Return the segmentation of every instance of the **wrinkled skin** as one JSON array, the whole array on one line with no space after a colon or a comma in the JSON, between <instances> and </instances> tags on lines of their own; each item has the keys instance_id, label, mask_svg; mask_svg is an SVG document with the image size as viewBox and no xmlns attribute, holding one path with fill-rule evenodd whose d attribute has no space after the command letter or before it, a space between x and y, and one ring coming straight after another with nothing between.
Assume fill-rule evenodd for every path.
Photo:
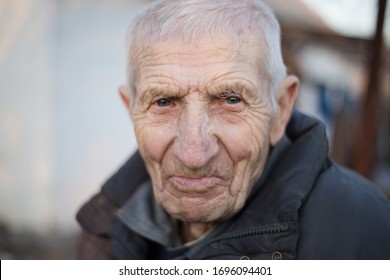
<instances>
[{"instance_id":1,"label":"wrinkled skin","mask_svg":"<svg viewBox=\"0 0 390 280\"><path fill-rule=\"evenodd\" d=\"M233 215L242 208L254 184L260 177L271 145L275 145L282 136L294 102L297 83L296 77L288 76L280 88L279 111L273 109L267 81L260 70L261 54L254 46L263 44L246 37L238 40L219 38L219 40L203 39L194 44L172 41L164 41L147 48L137 56L138 68L133 86L136 92L130 93L123 87L119 88L123 99L131 114L140 151L151 177L156 200L174 218L184 222L190 233L186 240L196 239L212 225ZM129 93L135 97L130 105Z\"/></svg>"}]
</instances>

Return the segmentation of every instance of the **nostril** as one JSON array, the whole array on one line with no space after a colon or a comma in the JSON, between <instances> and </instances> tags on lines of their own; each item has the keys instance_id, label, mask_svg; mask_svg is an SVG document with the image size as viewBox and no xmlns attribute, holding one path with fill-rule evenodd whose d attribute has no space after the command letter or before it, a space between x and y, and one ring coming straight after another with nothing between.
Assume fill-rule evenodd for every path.
<instances>
[{"instance_id":1,"label":"nostril","mask_svg":"<svg viewBox=\"0 0 390 280\"><path fill-rule=\"evenodd\" d=\"M205 167L218 153L218 146L215 140L209 139L208 143L202 142L197 143L191 142L193 143L180 142L180 139L178 142L174 143L173 152L176 158L178 158L185 167L193 169Z\"/></svg>"},{"instance_id":2,"label":"nostril","mask_svg":"<svg viewBox=\"0 0 390 280\"><path fill-rule=\"evenodd\" d=\"M181 151L176 155L184 165L188 168L200 168L205 166L210 161L213 156L207 151L198 150L190 147L181 149Z\"/></svg>"}]
</instances>

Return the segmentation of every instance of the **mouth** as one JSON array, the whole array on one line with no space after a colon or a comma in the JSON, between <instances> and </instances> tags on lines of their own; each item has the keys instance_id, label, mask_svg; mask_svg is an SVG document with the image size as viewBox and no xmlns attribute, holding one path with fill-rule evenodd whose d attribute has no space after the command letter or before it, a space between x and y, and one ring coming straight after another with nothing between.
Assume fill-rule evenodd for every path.
<instances>
[{"instance_id":1,"label":"mouth","mask_svg":"<svg viewBox=\"0 0 390 280\"><path fill-rule=\"evenodd\" d=\"M192 177L180 176L171 176L170 179L179 191L186 192L204 192L208 191L213 187L217 185L221 185L222 181L221 178L215 176L211 176L196 178Z\"/></svg>"}]
</instances>

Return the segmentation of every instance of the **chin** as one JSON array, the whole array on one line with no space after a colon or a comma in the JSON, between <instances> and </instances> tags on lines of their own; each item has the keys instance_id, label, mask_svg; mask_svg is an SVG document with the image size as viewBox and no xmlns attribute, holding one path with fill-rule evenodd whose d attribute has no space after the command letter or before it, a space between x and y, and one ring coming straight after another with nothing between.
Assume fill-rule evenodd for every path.
<instances>
[{"instance_id":1,"label":"chin","mask_svg":"<svg viewBox=\"0 0 390 280\"><path fill-rule=\"evenodd\" d=\"M171 209L168 207L164 207L168 213L176 219L189 223L212 223L227 219L234 214L229 209L226 205L217 207L216 208L214 203L214 205L203 205L191 204L187 202L181 205L177 205Z\"/></svg>"}]
</instances>

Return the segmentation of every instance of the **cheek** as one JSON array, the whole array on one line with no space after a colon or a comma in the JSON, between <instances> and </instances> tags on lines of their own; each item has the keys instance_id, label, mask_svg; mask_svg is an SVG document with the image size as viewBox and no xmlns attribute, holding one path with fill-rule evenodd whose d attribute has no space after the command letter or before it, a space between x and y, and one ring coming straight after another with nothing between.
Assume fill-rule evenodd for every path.
<instances>
[{"instance_id":1,"label":"cheek","mask_svg":"<svg viewBox=\"0 0 390 280\"><path fill-rule=\"evenodd\" d=\"M235 124L221 122L217 125L219 137L223 143L234 162L247 161L256 161L263 149L267 148L269 137L269 129L270 125L268 120L263 120L260 118L243 118L239 123Z\"/></svg>"},{"instance_id":2,"label":"cheek","mask_svg":"<svg viewBox=\"0 0 390 280\"><path fill-rule=\"evenodd\" d=\"M161 125L155 125L147 119L140 119L134 122L134 128L139 150L143 158L154 187L157 200L159 200L160 192L163 192L164 187L161 174L162 170L162 162L168 148L174 137L172 126L167 124Z\"/></svg>"},{"instance_id":3,"label":"cheek","mask_svg":"<svg viewBox=\"0 0 390 280\"><path fill-rule=\"evenodd\" d=\"M172 123L160 124L157 125L147 119L142 119L134 122L134 128L137 141L140 151L144 158L144 160L150 163L161 163L162 160L166 151L173 139L175 134L174 132L175 130Z\"/></svg>"},{"instance_id":4,"label":"cheek","mask_svg":"<svg viewBox=\"0 0 390 280\"><path fill-rule=\"evenodd\" d=\"M235 163L234 178L230 187L230 191L231 195L237 198L236 203L237 203L236 208L245 201L252 187L261 175L265 161L267 157L269 148L270 118L266 116L253 115L253 116L244 118L236 124L232 125L231 123L224 126L222 123L218 126L221 128L220 133L220 138L230 156Z\"/></svg>"}]
</instances>

